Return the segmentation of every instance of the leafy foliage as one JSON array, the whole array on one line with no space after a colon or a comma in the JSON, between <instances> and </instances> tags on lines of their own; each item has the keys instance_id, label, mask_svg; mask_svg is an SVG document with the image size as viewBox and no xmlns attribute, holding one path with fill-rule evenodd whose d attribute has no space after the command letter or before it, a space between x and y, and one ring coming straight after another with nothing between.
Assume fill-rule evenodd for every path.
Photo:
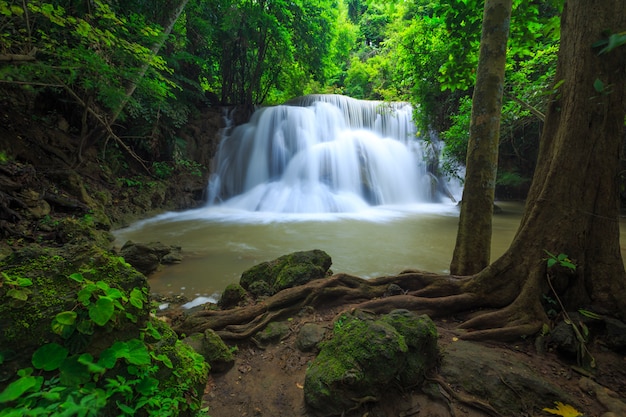
<instances>
[{"instance_id":1,"label":"leafy foliage","mask_svg":"<svg viewBox=\"0 0 626 417\"><path fill-rule=\"evenodd\" d=\"M183 410L199 411L199 401L189 401L188 396L194 395L194 380L186 380L181 374L177 386L164 389L157 374L162 367L170 368L175 375L174 366L169 356L159 351L155 344L162 339L161 331L148 321L139 338L116 341L108 347L104 346L96 357L84 350L85 346L76 344L77 335L92 336L98 327L104 327L121 320L137 321L132 308L142 309L147 301L146 289L134 288L128 292L110 286L104 281L94 282L84 277L82 273L74 273L67 278L81 285L76 298L76 305L73 309L58 313L52 321L52 330L63 338L63 343L52 342L43 345L33 353L30 367L19 370L16 379L0 392L1 416L97 416L115 409L117 414L124 416L143 415L176 416ZM206 375L207 365L198 355L189 351L187 355L195 362L192 366L200 374ZM178 349L184 349L183 345L177 342Z\"/></svg>"}]
</instances>

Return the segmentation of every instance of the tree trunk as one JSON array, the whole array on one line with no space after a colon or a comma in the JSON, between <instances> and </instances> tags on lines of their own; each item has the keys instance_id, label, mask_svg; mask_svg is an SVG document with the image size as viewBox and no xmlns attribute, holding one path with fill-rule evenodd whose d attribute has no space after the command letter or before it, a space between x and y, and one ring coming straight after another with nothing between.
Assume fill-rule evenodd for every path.
<instances>
[{"instance_id":1,"label":"tree trunk","mask_svg":"<svg viewBox=\"0 0 626 417\"><path fill-rule=\"evenodd\" d=\"M150 62L145 62L140 69L138 73L131 81L127 87L124 98L112 113L108 119L108 122L111 126L118 118L150 66ZM173 10L169 20L165 26L162 34L158 41L154 43L151 49L151 55L152 57L156 56L166 41L176 22L184 10L189 0L181 0L178 6Z\"/></svg>"},{"instance_id":2,"label":"tree trunk","mask_svg":"<svg viewBox=\"0 0 626 417\"><path fill-rule=\"evenodd\" d=\"M490 261L493 205L496 179L500 123L506 56L506 48L508 37L512 4L512 0L486 0L484 8L481 42L476 82L473 96L471 122L466 165L466 173L457 238L450 269L452 274L463 275L470 275L478 272L487 266Z\"/></svg>"},{"instance_id":3,"label":"tree trunk","mask_svg":"<svg viewBox=\"0 0 626 417\"><path fill-rule=\"evenodd\" d=\"M622 46L603 55L593 45L605 37L607 29L616 32L626 29L626 0L595 0L591 1L570 1L566 3L562 20L562 34L555 82L561 84L548 110L542 137L536 170L527 201L527 206L516 240L524 243L521 248L526 257L537 258L545 257L543 250L567 254L578 266L565 294L568 305L573 308L592 302L612 310L626 312L626 280L619 242L619 177L626 109L626 47Z\"/></svg>"}]
</instances>

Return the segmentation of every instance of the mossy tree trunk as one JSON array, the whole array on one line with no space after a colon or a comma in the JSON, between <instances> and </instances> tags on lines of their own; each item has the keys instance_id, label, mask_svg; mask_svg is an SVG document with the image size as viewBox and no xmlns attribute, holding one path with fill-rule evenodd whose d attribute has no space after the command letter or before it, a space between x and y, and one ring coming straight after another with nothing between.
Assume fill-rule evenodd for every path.
<instances>
[{"instance_id":1,"label":"mossy tree trunk","mask_svg":"<svg viewBox=\"0 0 626 417\"><path fill-rule=\"evenodd\" d=\"M466 166L466 174L456 243L450 269L453 274L466 275L477 273L489 264L492 227L492 218L496 176L501 112L508 36L511 16L512 0L486 0L484 8L480 49L475 89L473 94L472 109Z\"/></svg>"}]
</instances>

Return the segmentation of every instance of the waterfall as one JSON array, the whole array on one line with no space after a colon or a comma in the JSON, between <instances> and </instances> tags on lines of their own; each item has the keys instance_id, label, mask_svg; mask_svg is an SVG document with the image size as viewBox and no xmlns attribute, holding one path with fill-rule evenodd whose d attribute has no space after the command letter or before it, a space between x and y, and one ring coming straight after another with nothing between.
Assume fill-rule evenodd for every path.
<instances>
[{"instance_id":1,"label":"waterfall","mask_svg":"<svg viewBox=\"0 0 626 417\"><path fill-rule=\"evenodd\" d=\"M328 213L357 212L373 206L400 205L439 201L442 196L436 191L437 177L429 169L433 147L416 137L416 130L412 120L412 107L406 103L391 103L359 100L337 95L308 95L277 106L261 108L254 113L250 121L227 132L221 142L218 152L216 170L209 182L209 205L218 205L249 211L284 213Z\"/></svg>"}]
</instances>

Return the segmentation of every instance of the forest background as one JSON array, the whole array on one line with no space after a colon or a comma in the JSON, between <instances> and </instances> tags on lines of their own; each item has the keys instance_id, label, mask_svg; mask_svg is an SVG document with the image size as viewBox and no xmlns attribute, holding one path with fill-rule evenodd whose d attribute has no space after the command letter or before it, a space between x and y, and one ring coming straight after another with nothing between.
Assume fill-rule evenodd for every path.
<instances>
[{"instance_id":1,"label":"forest background","mask_svg":"<svg viewBox=\"0 0 626 417\"><path fill-rule=\"evenodd\" d=\"M137 161L151 161L145 168L160 177L166 177L174 170L191 164L184 156L185 141L176 134L199 110L207 106L237 106L239 120L245 120L256 106L279 104L297 96L315 93L344 94L358 99L411 102L415 107L415 120L422 138L445 140L441 169L450 176L461 176L466 154L472 95L479 48L482 10L481 0L406 1L356 0L285 1L278 0L96 1L77 2L0 1L0 60L14 64L0 66L0 83L32 90L49 100L50 112L63 115L72 131L80 135L84 147L104 140L103 130L119 133L111 147L134 155ZM561 1L515 1L513 7L500 141L500 161L497 195L508 198L522 198L530 185L542 122L556 66Z\"/></svg>"}]
</instances>

